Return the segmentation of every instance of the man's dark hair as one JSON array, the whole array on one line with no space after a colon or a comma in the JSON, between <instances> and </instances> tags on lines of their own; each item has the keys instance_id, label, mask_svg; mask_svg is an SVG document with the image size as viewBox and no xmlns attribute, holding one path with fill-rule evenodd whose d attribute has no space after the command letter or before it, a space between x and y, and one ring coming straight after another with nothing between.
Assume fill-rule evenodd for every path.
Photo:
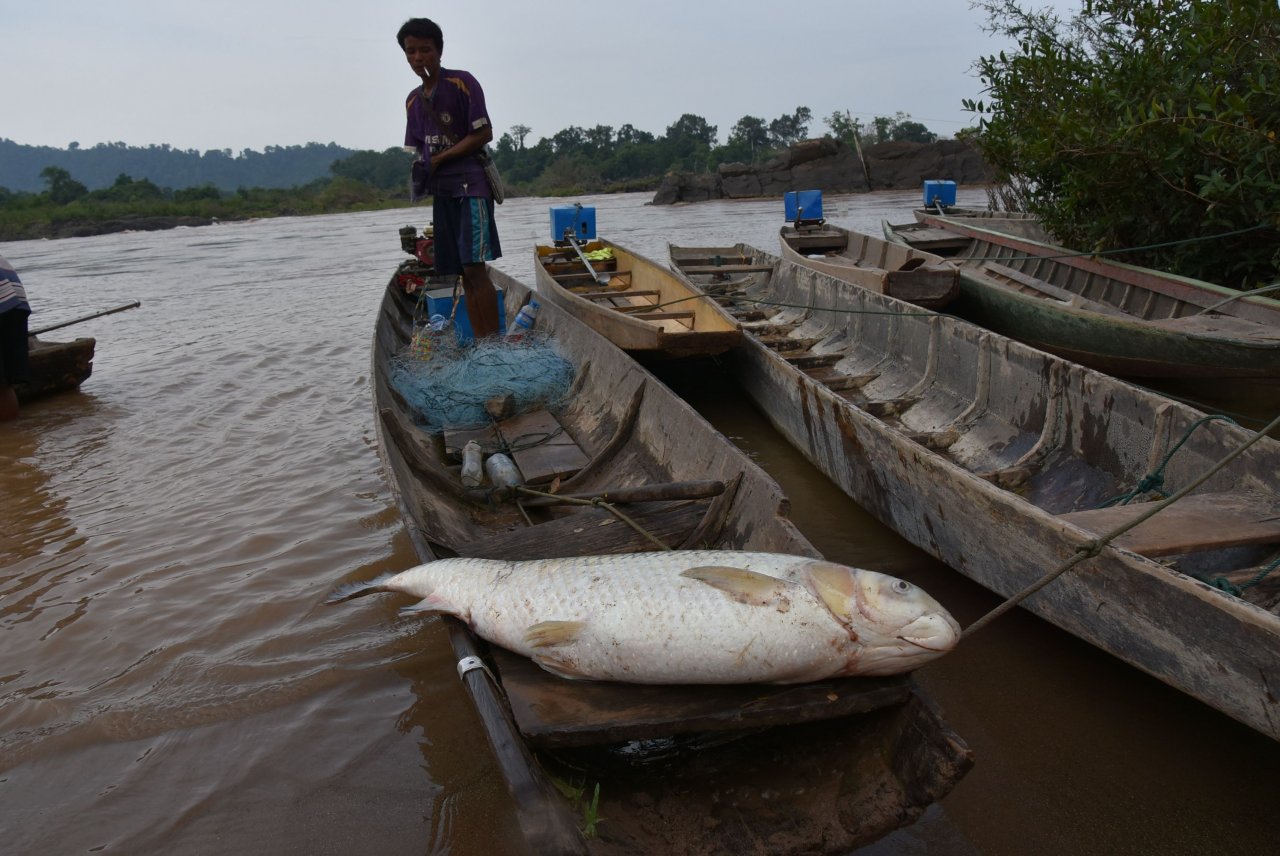
<instances>
[{"instance_id":1,"label":"man's dark hair","mask_svg":"<svg viewBox=\"0 0 1280 856\"><path fill-rule=\"evenodd\" d=\"M433 40L438 51L443 52L443 36L441 28L432 20L425 18L412 18L405 22L397 33L397 40L401 48L404 48L406 36Z\"/></svg>"}]
</instances>

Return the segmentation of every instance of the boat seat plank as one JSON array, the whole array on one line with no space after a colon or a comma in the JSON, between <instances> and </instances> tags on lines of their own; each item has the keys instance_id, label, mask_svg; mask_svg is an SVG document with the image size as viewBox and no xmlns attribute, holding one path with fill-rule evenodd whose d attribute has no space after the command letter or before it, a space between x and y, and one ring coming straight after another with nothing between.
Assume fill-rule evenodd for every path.
<instances>
[{"instance_id":1,"label":"boat seat plank","mask_svg":"<svg viewBox=\"0 0 1280 856\"><path fill-rule=\"evenodd\" d=\"M1185 497L1115 540L1115 545L1147 557L1157 557L1238 546L1280 543L1280 501L1273 497L1244 493L1205 493ZM1101 535L1145 513L1150 507L1149 502L1130 505L1074 512L1057 516L1062 520Z\"/></svg>"},{"instance_id":2,"label":"boat seat plank","mask_svg":"<svg viewBox=\"0 0 1280 856\"><path fill-rule=\"evenodd\" d=\"M524 736L535 746L553 748L658 738L700 732L789 725L870 711L905 701L912 683L906 675L883 678L851 678L790 686L746 685L653 686L594 681L569 681L549 674L526 658L494 647L493 651L517 724Z\"/></svg>"},{"instance_id":3,"label":"boat seat plank","mask_svg":"<svg viewBox=\"0 0 1280 856\"><path fill-rule=\"evenodd\" d=\"M690 267L705 266L718 266L740 264L751 264L753 260L750 256L734 254L715 256L710 255L680 258L674 260L676 264L682 271Z\"/></svg>"},{"instance_id":4,"label":"boat seat plank","mask_svg":"<svg viewBox=\"0 0 1280 856\"><path fill-rule=\"evenodd\" d=\"M701 265L681 266L681 271L690 275L725 273L765 272L773 270L773 264L746 264Z\"/></svg>"},{"instance_id":5,"label":"boat seat plank","mask_svg":"<svg viewBox=\"0 0 1280 856\"><path fill-rule=\"evenodd\" d=\"M586 466L590 458L564 430L553 414L545 410L538 410L505 420L496 426L505 445L511 449L511 455L527 484L538 484L548 482L555 478L566 478Z\"/></svg>"},{"instance_id":6,"label":"boat seat plank","mask_svg":"<svg viewBox=\"0 0 1280 856\"><path fill-rule=\"evenodd\" d=\"M494 426L489 425L479 428L452 428L446 427L443 432L446 454L455 459L461 459L463 447L471 440L478 442L484 450L492 452L499 447L500 441Z\"/></svg>"},{"instance_id":7,"label":"boat seat plank","mask_svg":"<svg viewBox=\"0 0 1280 856\"><path fill-rule=\"evenodd\" d=\"M574 292L580 297L591 300L604 299L612 299L630 297L651 297L660 295L660 292L656 290L640 290L613 290L581 292Z\"/></svg>"},{"instance_id":8,"label":"boat seat plank","mask_svg":"<svg viewBox=\"0 0 1280 856\"><path fill-rule=\"evenodd\" d=\"M690 311L680 311L678 312L649 312L627 313L628 317L649 321L658 321L671 320L690 319L694 318L695 313Z\"/></svg>"}]
</instances>

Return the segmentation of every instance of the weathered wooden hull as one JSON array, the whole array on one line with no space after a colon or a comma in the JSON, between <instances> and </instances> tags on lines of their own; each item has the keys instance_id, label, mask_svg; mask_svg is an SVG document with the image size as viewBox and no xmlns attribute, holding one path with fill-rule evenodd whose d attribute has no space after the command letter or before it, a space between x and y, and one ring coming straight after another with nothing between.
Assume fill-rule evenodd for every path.
<instances>
[{"instance_id":1,"label":"weathered wooden hull","mask_svg":"<svg viewBox=\"0 0 1280 856\"><path fill-rule=\"evenodd\" d=\"M782 226L780 233L781 257L790 262L813 268L852 285L902 300L924 308L939 310L951 303L960 293L958 272L939 257L928 252L832 225L824 224L820 227L800 231L791 226Z\"/></svg>"},{"instance_id":2,"label":"weathered wooden hull","mask_svg":"<svg viewBox=\"0 0 1280 856\"><path fill-rule=\"evenodd\" d=\"M1070 254L1068 250L1015 234L1031 220L944 217L920 213L921 230L910 227L887 227L908 242L923 234L951 233L966 243L946 250L931 242L934 252L951 252L960 269L961 298L955 311L987 328L1107 373L1132 377L1280 377L1280 302L1260 297L1242 297L1232 289L1129 265Z\"/></svg>"},{"instance_id":3,"label":"weathered wooden hull","mask_svg":"<svg viewBox=\"0 0 1280 856\"><path fill-rule=\"evenodd\" d=\"M736 372L747 392L775 426L822 471L883 523L963 574L1007 597L1019 592L1144 505L1092 510L1136 486L1187 433L1191 434L1162 472L1168 494L1188 483L1252 435L1220 420L1196 426L1203 413L951 317L914 315L901 303L863 291L852 291L818 272L781 262L775 275L762 275L744 290L751 299L814 309L790 309L738 301L741 318L754 311L761 320L743 323L751 344L733 353ZM1032 612L1272 737L1280 740L1280 617L1273 610L1280 588L1254 587L1255 604L1213 588L1187 574L1247 583L1280 553L1280 444L1264 438L1182 502L1196 514L1162 511L1177 525L1161 527L1153 520L1109 546L1024 602ZM1252 529L1246 538L1231 528L1245 519Z\"/></svg>"},{"instance_id":4,"label":"weathered wooden hull","mask_svg":"<svg viewBox=\"0 0 1280 856\"><path fill-rule=\"evenodd\" d=\"M447 619L458 659L481 656L490 671L474 669L463 676L513 796L532 853L744 852L779 835L790 843L776 852L840 854L912 821L950 790L971 765L973 756L906 676L822 682L802 687L657 687L559 680L520 657L480 643L461 623ZM785 516L787 503L777 484L684 402L606 340L553 303L544 305L536 323L577 366L580 374L569 402L556 415L566 434L589 455L590 462L560 484L560 494L703 480L720 481L725 491L704 500L629 505L626 513L672 546L762 550L817 555ZM442 440L418 430L389 381L389 362L410 340L414 303L392 279L379 315L372 354L380 457L416 550L424 562L445 555L532 558L654 549L650 542L600 508L527 508L528 523L512 505L469 498L446 461ZM584 842L564 800L552 792L543 766L560 771L565 780L601 781L598 837ZM632 765L613 749L634 740L661 741L673 754L659 765ZM822 799L788 786L798 770L846 782ZM509 319L529 296L527 287L494 269L494 283L503 289ZM731 786L758 810L734 807L718 797Z\"/></svg>"},{"instance_id":5,"label":"weathered wooden hull","mask_svg":"<svg viewBox=\"0 0 1280 856\"><path fill-rule=\"evenodd\" d=\"M52 342L40 340L33 336L29 338L30 382L15 385L15 390L20 401L25 402L61 392L77 389L91 374L96 341L92 338L78 338L70 342Z\"/></svg>"},{"instance_id":6,"label":"weathered wooden hull","mask_svg":"<svg viewBox=\"0 0 1280 856\"><path fill-rule=\"evenodd\" d=\"M718 355L739 344L743 338L736 322L717 305L701 297L667 269L638 254L605 240L589 242L587 250L607 248L614 252L614 262L595 271L615 285L625 279L625 287L618 288L595 283L571 249L543 246L535 247L535 267L538 292L634 356L652 358L675 358Z\"/></svg>"}]
</instances>

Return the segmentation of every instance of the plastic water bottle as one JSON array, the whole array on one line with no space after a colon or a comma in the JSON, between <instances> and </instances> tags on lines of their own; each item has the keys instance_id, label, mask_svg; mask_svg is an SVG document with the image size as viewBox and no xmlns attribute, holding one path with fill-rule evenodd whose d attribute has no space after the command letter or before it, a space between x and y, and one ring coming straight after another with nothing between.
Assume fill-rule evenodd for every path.
<instances>
[{"instance_id":1,"label":"plastic water bottle","mask_svg":"<svg viewBox=\"0 0 1280 856\"><path fill-rule=\"evenodd\" d=\"M484 468L491 483L498 487L513 487L521 484L521 478L518 470L512 459L504 453L496 453L485 459Z\"/></svg>"},{"instance_id":2,"label":"plastic water bottle","mask_svg":"<svg viewBox=\"0 0 1280 856\"><path fill-rule=\"evenodd\" d=\"M478 442L473 440L464 445L463 452L463 462L461 472L461 480L464 487L472 488L479 487L483 481L482 460L482 451Z\"/></svg>"},{"instance_id":3,"label":"plastic water bottle","mask_svg":"<svg viewBox=\"0 0 1280 856\"><path fill-rule=\"evenodd\" d=\"M518 313L507 333L507 338L518 339L533 329L539 307L537 300L531 298L528 304L522 307Z\"/></svg>"}]
</instances>

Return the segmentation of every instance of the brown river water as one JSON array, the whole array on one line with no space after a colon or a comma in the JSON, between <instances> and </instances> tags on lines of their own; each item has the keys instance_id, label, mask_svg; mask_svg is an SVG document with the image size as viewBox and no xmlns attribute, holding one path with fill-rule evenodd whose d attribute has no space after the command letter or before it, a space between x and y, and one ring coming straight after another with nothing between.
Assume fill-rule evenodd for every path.
<instances>
[{"instance_id":1,"label":"brown river water","mask_svg":"<svg viewBox=\"0 0 1280 856\"><path fill-rule=\"evenodd\" d=\"M0 435L0 852L18 854L495 854L515 851L515 825L508 797L463 690L439 621L396 617L402 598L371 598L330 608L319 603L336 581L409 567L415 558L377 464L369 383L369 348L382 286L402 258L396 229L426 223L428 209L223 224L204 228L4 244L0 249L25 279L39 327L138 299L142 308L70 327L47 338L98 337L95 371L81 391L30 405ZM974 771L919 823L863 850L863 854L1208 854L1277 852L1274 812L1280 792L1280 746L1022 611L1015 611L916 674L978 756ZM664 378L783 483L799 527L833 560L883 570L919 583L966 625L999 603L995 596L914 549L860 510L794 452L712 365ZM708 245L743 241L774 250L780 200L650 207L646 195L593 197L601 234L661 261L668 242ZM499 208L505 271L532 282L531 244L549 238L549 199L519 199ZM906 222L917 192L827 198L827 219L877 234L881 217ZM960 203L986 204L981 191L965 190Z\"/></svg>"}]
</instances>

